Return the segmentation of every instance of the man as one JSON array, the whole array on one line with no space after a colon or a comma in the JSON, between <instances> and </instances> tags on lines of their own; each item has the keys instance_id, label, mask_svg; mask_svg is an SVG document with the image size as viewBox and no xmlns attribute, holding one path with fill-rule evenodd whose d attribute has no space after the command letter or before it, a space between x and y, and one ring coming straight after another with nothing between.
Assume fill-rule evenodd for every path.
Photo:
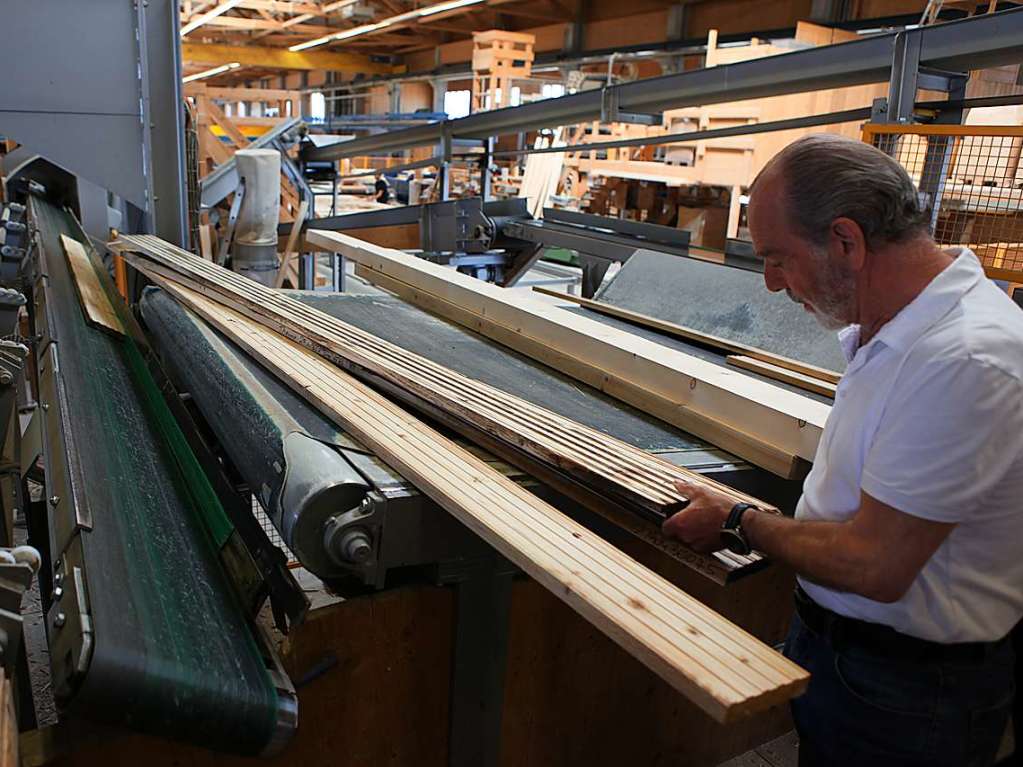
<instances>
[{"instance_id":1,"label":"man","mask_svg":"<svg viewBox=\"0 0 1023 767\"><path fill-rule=\"evenodd\" d=\"M377 174L374 187L375 189L375 201L382 203L387 203L390 198L390 191L389 186L382 174Z\"/></svg>"},{"instance_id":2,"label":"man","mask_svg":"<svg viewBox=\"0 0 1023 767\"><path fill-rule=\"evenodd\" d=\"M791 144L768 164L750 189L749 224L769 291L784 290L829 329L845 328L838 335L849 361L793 519L736 506L715 492L682 482L678 487L692 502L664 524L664 532L702 550L751 546L794 568L799 575L794 618L785 653L812 673L807 693L792 703L802 765L991 765L1006 726L1013 695L1013 652L1006 637L1023 612L1023 313L987 278L971 250L942 251L928 234L928 217L910 178L897 162L869 145L835 136L815 134Z\"/></svg>"}]
</instances>

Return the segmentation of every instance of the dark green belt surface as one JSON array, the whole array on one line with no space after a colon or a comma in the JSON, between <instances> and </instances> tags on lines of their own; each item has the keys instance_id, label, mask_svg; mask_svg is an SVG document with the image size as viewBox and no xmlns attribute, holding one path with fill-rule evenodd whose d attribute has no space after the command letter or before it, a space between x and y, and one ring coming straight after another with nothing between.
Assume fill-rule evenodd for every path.
<instances>
[{"instance_id":1,"label":"dark green belt surface","mask_svg":"<svg viewBox=\"0 0 1023 767\"><path fill-rule=\"evenodd\" d=\"M205 477L196 477L168 445L178 433L132 342L86 325L58 239L61 232L86 242L71 215L33 199L34 218L45 254L50 284L47 300L55 302L53 333L69 402L70 420L94 527L82 533L96 643L89 669L71 704L84 715L237 753L259 753L272 735L278 705L277 694L217 558L214 540L223 534L223 525L210 503Z\"/></svg>"}]
</instances>

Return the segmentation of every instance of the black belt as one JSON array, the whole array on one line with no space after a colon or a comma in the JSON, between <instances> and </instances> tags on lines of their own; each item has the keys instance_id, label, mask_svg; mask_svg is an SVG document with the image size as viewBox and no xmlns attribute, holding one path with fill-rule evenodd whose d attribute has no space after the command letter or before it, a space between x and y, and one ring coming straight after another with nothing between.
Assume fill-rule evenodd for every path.
<instances>
[{"instance_id":1,"label":"black belt","mask_svg":"<svg viewBox=\"0 0 1023 767\"><path fill-rule=\"evenodd\" d=\"M945 644L906 635L888 626L840 615L814 602L798 584L795 593L796 610L804 625L814 633L827 639L836 648L853 645L862 647L879 655L902 660L915 660L923 662L946 661L961 662L985 660L1003 645L1007 639L990 642L973 642Z\"/></svg>"}]
</instances>

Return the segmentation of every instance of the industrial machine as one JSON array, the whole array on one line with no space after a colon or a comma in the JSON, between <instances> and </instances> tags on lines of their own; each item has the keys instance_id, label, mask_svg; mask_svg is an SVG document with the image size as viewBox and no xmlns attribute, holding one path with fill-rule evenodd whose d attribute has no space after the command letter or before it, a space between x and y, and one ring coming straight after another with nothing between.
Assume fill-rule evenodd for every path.
<instances>
[{"instance_id":1,"label":"industrial machine","mask_svg":"<svg viewBox=\"0 0 1023 767\"><path fill-rule=\"evenodd\" d=\"M38 572L56 700L64 721L92 720L244 755L279 753L293 736L300 716L298 684L286 674L259 611L267 604L277 631L294 630L311 612L308 584L334 599L386 592L409 583L444 584L456 592L451 672L449 763L459 765L493 764L505 685L503 670L513 567L363 446L299 398L237 346L135 272L126 275L123 301L106 275L103 247L111 228L152 233L185 245L187 227L175 2L17 3L17 24L0 25L0 48L17 70L58 85L76 130L54 131L50 107L27 76L12 83L17 104L0 110L4 130L27 142L6 185L8 202L0 214L0 296L0 421L6 434L0 476L0 507L7 534L20 513L42 558ZM893 120L914 106L907 85L940 86L934 71L1000 64L1018 57L1023 11L970 21L968 36L939 27L645 81L302 151L307 163L435 141L450 155L452 140L485 141L498 132L799 90L875 81L893 75ZM722 265L690 260L686 232L550 209L534 220L521 201L462 200L316 220L315 227L360 233L396 229L420 256L510 286L551 246L579 252L590 296L613 261L626 263L616 280L652 268L651 252L681 272L680 294L705 298L708 279L718 287L713 321L723 330L737 316L776 309L754 304L749 288L759 278L738 250ZM788 509L800 488L544 366L354 280L340 294L301 292L296 297L379 337ZM642 544L677 566L683 558L648 519L601 517L487 454L504 471L623 549ZM78 72L26 44L29 29L56 25L54 13L67 16L61 23L114 30L118 43L100 63L71 35L64 58L81 63ZM114 307L119 331L98 328L85 317L67 242L77 243ZM233 195L237 208L223 225L236 229L250 190L242 164L232 160L206 178L198 192L206 208ZM0 562L0 624L17 637L15 604L5 597L23 590L35 562ZM295 120L252 142L282 154L282 172L303 186L302 168L284 155L301 137ZM255 227L227 238L256 272L268 272L269 232ZM657 341L723 365L723 354L659 335ZM765 565L762 561L734 568L727 577L738 583ZM106 84L103 103L82 97L98 81ZM647 292L666 281L648 271ZM20 651L15 641L5 646L3 660ZM808 351L814 339L803 335L796 343ZM14 327L23 305L27 326ZM19 403L28 424L17 429Z\"/></svg>"}]
</instances>

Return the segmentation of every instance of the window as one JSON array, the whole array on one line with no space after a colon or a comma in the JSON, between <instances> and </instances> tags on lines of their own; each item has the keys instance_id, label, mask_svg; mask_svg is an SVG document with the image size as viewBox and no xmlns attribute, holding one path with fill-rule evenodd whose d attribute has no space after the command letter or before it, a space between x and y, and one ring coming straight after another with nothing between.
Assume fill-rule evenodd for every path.
<instances>
[{"instance_id":1,"label":"window","mask_svg":"<svg viewBox=\"0 0 1023 767\"><path fill-rule=\"evenodd\" d=\"M321 92L314 92L310 94L310 117L317 119L321 119L325 118L326 108L326 102L324 94Z\"/></svg>"},{"instance_id":2,"label":"window","mask_svg":"<svg viewBox=\"0 0 1023 767\"><path fill-rule=\"evenodd\" d=\"M551 84L543 84L541 91L541 98L545 99L552 98L556 98L565 95L565 86L559 83L555 83Z\"/></svg>"},{"instance_id":3,"label":"window","mask_svg":"<svg viewBox=\"0 0 1023 767\"><path fill-rule=\"evenodd\" d=\"M455 119L467 116L470 112L471 94L470 90L460 90L456 91L447 91L444 95L444 110L450 119Z\"/></svg>"}]
</instances>

